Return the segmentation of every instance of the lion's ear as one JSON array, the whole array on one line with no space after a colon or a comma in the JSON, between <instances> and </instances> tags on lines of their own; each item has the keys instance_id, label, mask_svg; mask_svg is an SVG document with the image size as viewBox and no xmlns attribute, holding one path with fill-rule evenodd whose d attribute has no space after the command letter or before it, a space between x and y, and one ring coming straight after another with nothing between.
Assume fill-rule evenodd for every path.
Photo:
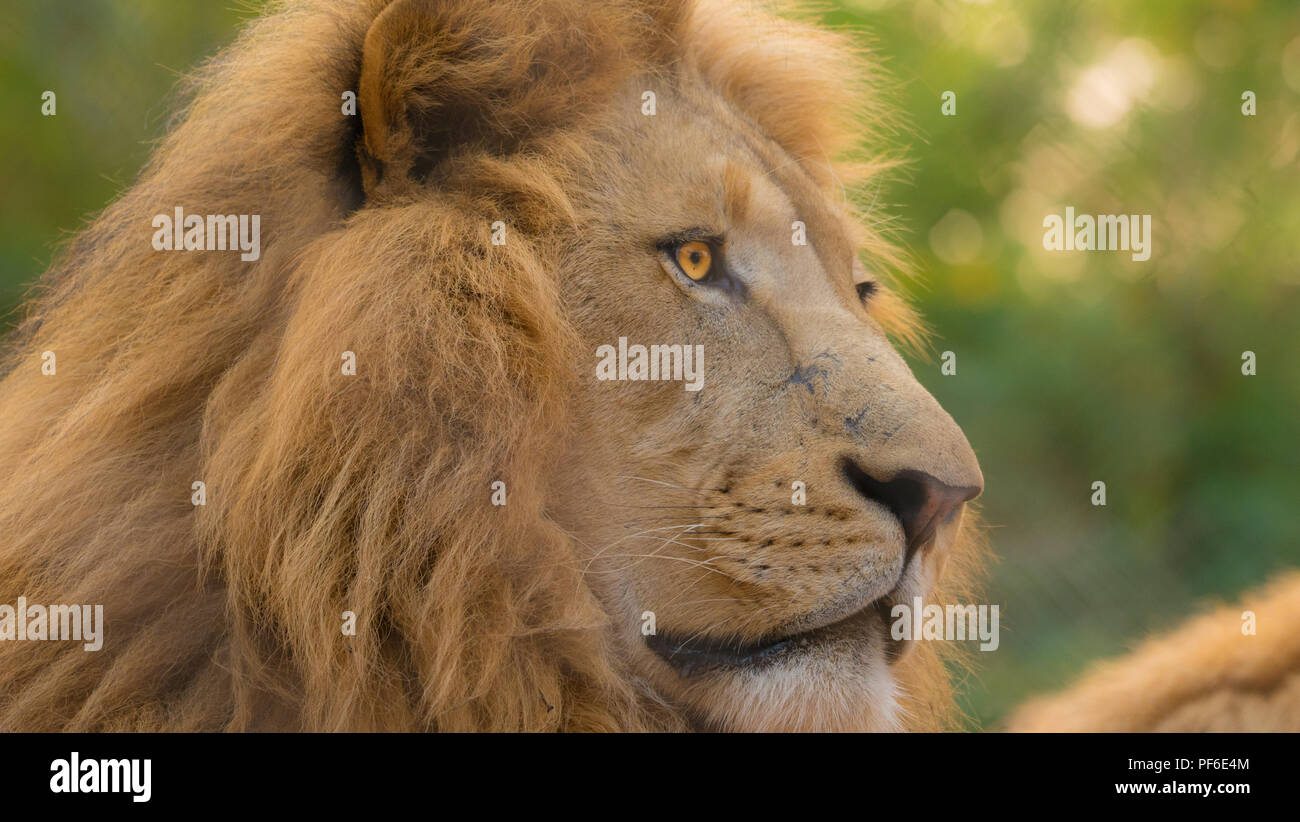
<instances>
[{"instance_id":1,"label":"lion's ear","mask_svg":"<svg viewBox=\"0 0 1300 822\"><path fill-rule=\"evenodd\" d=\"M427 149L416 138L415 129L420 107L415 106L418 91L414 60L432 61L437 59L438 39L434 25L437 19L427 3L416 0L398 0L381 11L370 27L364 41L359 89L359 105L363 131L358 153L366 192L371 195L385 178L404 180L416 175ZM430 99L426 108L434 109L449 102Z\"/></svg>"},{"instance_id":2,"label":"lion's ear","mask_svg":"<svg viewBox=\"0 0 1300 822\"><path fill-rule=\"evenodd\" d=\"M460 149L476 149L498 154L511 152L573 121L588 101L609 100L625 77L662 60L685 11L683 0L551 0L547 2L505 3L494 0L396 0L378 15L365 36L358 96L363 132L358 151L367 196L382 187L400 187L425 179L447 156Z\"/></svg>"}]
</instances>

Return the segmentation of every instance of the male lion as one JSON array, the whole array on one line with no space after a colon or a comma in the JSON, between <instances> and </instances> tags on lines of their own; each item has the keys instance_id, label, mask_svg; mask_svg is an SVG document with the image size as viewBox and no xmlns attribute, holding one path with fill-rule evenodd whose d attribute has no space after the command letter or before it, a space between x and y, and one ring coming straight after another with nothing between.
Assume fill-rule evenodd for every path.
<instances>
[{"instance_id":1,"label":"male lion","mask_svg":"<svg viewBox=\"0 0 1300 822\"><path fill-rule=\"evenodd\" d=\"M831 165L878 115L861 62L840 37L736 5L679 0L297 0L256 22L193 82L194 98L141 177L60 256L12 343L0 394L0 602L103 604L103 650L63 641L0 643L0 727L7 729L571 730L935 728L950 720L944 668L933 650L889 639L887 608L933 590L983 479L967 440L885 339L916 327L876 275L897 257L846 205L844 182L881 164ZM244 261L237 250L154 251L154 216L179 208L196 215L260 215L260 258ZM596 379L597 350L655 344L691 348L701 390L687 390L670 360L657 380Z\"/></svg>"}]
</instances>

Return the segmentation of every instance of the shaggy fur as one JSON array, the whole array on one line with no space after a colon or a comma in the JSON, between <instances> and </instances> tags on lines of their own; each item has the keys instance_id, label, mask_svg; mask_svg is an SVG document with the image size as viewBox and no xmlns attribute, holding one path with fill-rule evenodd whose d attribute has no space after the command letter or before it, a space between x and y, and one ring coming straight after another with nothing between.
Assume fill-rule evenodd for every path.
<instances>
[{"instance_id":1,"label":"shaggy fur","mask_svg":"<svg viewBox=\"0 0 1300 822\"><path fill-rule=\"evenodd\" d=\"M690 718L631 673L605 630L611 618L587 585L573 539L547 512L556 459L567 447L577 341L555 278L560 252L578 220L570 170L597 162L595 137L578 129L632 75L700 77L795 158L828 194L888 164L875 160L828 164L879 124L879 107L861 94L872 76L840 37L748 10L680 2L454 2L303 0L278 5L191 80L191 101L136 183L59 256L10 341L0 405L0 602L103 603L107 626L104 650L86 654L73 642L0 643L0 730L631 730L688 728ZM189 214L262 214L262 258L248 264L225 252L158 253L150 249L151 217L182 204ZM944 666L928 646L899 662L901 725L934 729L951 718ZM885 291L872 316L901 338L916 338L912 314ZM887 264L900 258L869 223L857 237ZM492 249L487 214L511 224L510 244ZM341 90L359 89L361 117L340 116ZM358 376L340 376L340 351L358 352ZM508 485L508 506L487 505L492 481ZM357 636L340 635L340 613L357 614ZM57 352L57 377L40 373L43 351ZM207 505L191 505L191 483L206 482Z\"/></svg>"},{"instance_id":2,"label":"shaggy fur","mask_svg":"<svg viewBox=\"0 0 1300 822\"><path fill-rule=\"evenodd\" d=\"M1033 701L1016 712L1007 725L1012 731L1100 731L1241 732L1300 731L1300 636L1294 628L1300 624L1300 574L1289 573L1260 590L1243 597L1237 606L1215 608L1168 634L1148 640L1127 656L1101 664L1068 691ZM1243 611L1254 612L1256 634L1243 634Z\"/></svg>"}]
</instances>

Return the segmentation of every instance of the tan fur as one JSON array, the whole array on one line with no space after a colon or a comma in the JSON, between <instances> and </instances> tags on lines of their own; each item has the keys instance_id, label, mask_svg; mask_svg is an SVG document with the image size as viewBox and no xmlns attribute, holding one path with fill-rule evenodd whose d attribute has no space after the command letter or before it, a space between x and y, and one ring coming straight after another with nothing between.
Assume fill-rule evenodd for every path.
<instances>
[{"instance_id":1,"label":"tan fur","mask_svg":"<svg viewBox=\"0 0 1300 822\"><path fill-rule=\"evenodd\" d=\"M1019 709L1007 723L1011 731L1069 731L1246 732L1300 731L1300 607L1300 574L1291 573L1242 598L1238 605L1219 607L1162 636L1145 641L1129 655L1100 664L1080 682L1060 694L1040 698ZM1243 611L1254 611L1256 635L1243 635Z\"/></svg>"},{"instance_id":2,"label":"tan fur","mask_svg":"<svg viewBox=\"0 0 1300 822\"><path fill-rule=\"evenodd\" d=\"M841 187L889 164L872 158L831 161L880 122L865 65L841 37L732 4L569 0L302 0L279 5L192 80L193 99L136 184L74 241L46 276L11 344L0 392L0 602L103 603L105 648L92 654L64 642L0 642L0 730L636 730L693 728L937 728L952 719L945 670L934 648L919 647L891 668L850 648L768 679L675 683L638 640L641 610L658 607L661 619L755 635L899 567L898 524L852 500L833 464L844 448L865 449L884 471L916 466L955 484L978 480L974 459L955 425L913 379L880 330L916 340L914 316L885 289L865 312L849 282L850 259L860 250L881 271L902 260L868 220L853 220ZM791 282L758 279L743 322L672 284L653 259L657 232L716 217L757 272L792 271ZM616 386L591 380L592 350L624 333L646 342L708 340L710 389L691 396L677 384ZM155 253L150 218L180 205L193 214L262 214L262 259L247 264L227 252ZM701 502L735 519L730 558L694 559L718 544L691 530L645 544L655 507ZM978 562L955 522L908 572L907 591L930 591L944 567ZM790 478L805 478L825 527L800 526L796 512L750 513L789 494ZM741 578L765 532L780 540L772 576ZM819 352L842 363L804 385L785 378ZM786 555L795 536L841 530L841 544ZM798 213L816 239L803 253L789 248L789 223ZM361 117L340 116L340 92L357 88ZM641 89L659 89L659 117L639 114ZM40 374L41 351L57 352L58 376ZM340 375L340 352L357 352L357 376ZM341 635L341 612L356 612L357 636ZM507 245L489 243L494 220L508 224ZM190 505L193 481L207 483L207 505ZM489 504L494 481L506 482L508 505ZM768 599L782 610L746 609L750 598ZM716 490L727 474L735 481L725 501ZM743 192L745 213L725 213Z\"/></svg>"}]
</instances>

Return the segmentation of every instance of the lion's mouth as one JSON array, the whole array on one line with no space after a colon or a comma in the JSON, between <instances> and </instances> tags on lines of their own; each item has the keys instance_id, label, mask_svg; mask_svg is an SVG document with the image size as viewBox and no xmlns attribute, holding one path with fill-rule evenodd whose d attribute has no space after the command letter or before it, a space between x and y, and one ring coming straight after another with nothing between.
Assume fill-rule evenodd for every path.
<instances>
[{"instance_id":1,"label":"lion's mouth","mask_svg":"<svg viewBox=\"0 0 1300 822\"><path fill-rule=\"evenodd\" d=\"M697 634L687 637L680 637L669 634L658 634L645 637L647 646L681 676L690 677L721 669L752 669L811 650L837 636L871 630L882 630L884 635L886 659L892 663L900 654L899 643L889 638L891 591L839 620L813 629L744 643Z\"/></svg>"}]
</instances>

